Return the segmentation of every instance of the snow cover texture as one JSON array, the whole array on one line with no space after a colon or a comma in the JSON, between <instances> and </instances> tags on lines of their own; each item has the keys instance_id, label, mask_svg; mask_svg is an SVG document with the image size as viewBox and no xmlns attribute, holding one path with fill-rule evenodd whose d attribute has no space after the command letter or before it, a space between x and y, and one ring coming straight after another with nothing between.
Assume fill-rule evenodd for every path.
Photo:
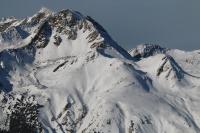
<instances>
[{"instance_id":1,"label":"snow cover texture","mask_svg":"<svg viewBox=\"0 0 200 133\"><path fill-rule=\"evenodd\" d=\"M70 10L65 10L55 13L47 9L43 8L34 16L19 20L13 17L5 18L0 21L0 131L7 133L38 133L42 132L47 133L200 133L200 50L188 52L163 48L157 45L151 44L142 44L128 52L121 47L111 38L103 27L90 17L86 17L78 12Z\"/></svg>"}]
</instances>

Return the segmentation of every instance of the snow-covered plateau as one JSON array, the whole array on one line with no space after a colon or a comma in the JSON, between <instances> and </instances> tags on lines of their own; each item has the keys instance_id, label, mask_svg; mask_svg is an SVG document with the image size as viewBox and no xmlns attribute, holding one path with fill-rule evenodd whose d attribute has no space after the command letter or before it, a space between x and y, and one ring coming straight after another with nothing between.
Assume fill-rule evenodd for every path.
<instances>
[{"instance_id":1,"label":"snow-covered plateau","mask_svg":"<svg viewBox=\"0 0 200 133\"><path fill-rule=\"evenodd\" d=\"M158 45L152 44L141 44L129 51L126 51L113 40L102 26L89 16L84 16L79 12L71 10L63 10L59 12L53 12L43 7L39 12L32 16L24 19L17 19L13 17L5 18L0 21L0 132L5 133L113 133L200 133L200 50L192 51L186 51L164 48Z\"/></svg>"}]
</instances>

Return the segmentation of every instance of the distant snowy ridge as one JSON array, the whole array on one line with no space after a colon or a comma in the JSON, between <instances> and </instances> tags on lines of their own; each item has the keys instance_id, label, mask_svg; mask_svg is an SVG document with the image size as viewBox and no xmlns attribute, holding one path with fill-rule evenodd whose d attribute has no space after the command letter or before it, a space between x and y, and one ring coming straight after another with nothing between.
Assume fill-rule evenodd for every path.
<instances>
[{"instance_id":1,"label":"distant snowy ridge","mask_svg":"<svg viewBox=\"0 0 200 133\"><path fill-rule=\"evenodd\" d=\"M135 58L139 58L138 59L147 57L152 56L159 53L164 53L169 49L167 49L155 44L141 44L137 46L137 47L130 50L129 53L130 54Z\"/></svg>"},{"instance_id":2,"label":"distant snowy ridge","mask_svg":"<svg viewBox=\"0 0 200 133\"><path fill-rule=\"evenodd\" d=\"M40 11L31 17L19 20L15 18L7 18L0 20L0 127L0 131L5 132L18 132L71 133L147 133L200 133L200 71L200 50L188 52L175 49L162 48L161 46L152 44L145 44L139 45L128 52L115 42L102 26L90 17L83 16L81 13L69 9L58 12L53 12L43 7Z\"/></svg>"}]
</instances>

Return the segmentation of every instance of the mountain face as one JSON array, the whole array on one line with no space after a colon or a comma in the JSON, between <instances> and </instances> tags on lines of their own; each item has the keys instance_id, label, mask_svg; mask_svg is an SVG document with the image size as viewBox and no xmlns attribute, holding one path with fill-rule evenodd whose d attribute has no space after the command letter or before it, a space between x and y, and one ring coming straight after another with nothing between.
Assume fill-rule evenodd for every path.
<instances>
[{"instance_id":1,"label":"mountain face","mask_svg":"<svg viewBox=\"0 0 200 133\"><path fill-rule=\"evenodd\" d=\"M44 8L31 17L19 20L13 17L5 18L0 21L0 132L11 133L43 132L48 133L151 133L200 133L200 65L200 50L188 52L179 50L162 48L161 46L152 44L142 44L128 52L118 45L109 35L103 27L90 17L84 16L78 12L70 10L63 10L56 13Z\"/></svg>"}]
</instances>

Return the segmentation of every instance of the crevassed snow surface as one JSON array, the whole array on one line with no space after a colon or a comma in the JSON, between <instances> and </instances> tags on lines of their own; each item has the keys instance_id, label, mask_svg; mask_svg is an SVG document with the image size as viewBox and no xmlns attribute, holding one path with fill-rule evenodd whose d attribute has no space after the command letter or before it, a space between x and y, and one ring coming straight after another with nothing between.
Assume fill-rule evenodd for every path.
<instances>
[{"instance_id":1,"label":"crevassed snow surface","mask_svg":"<svg viewBox=\"0 0 200 133\"><path fill-rule=\"evenodd\" d=\"M75 11L65 10L55 13L44 8L33 16L22 20L11 19L0 22L0 43L1 41L0 65L0 130L10 132L25 132L66 133L70 132L85 133L94 133L98 132L105 133L200 133L200 127L200 51L185 52L185 51L165 49L157 45L145 44L139 46L128 53L116 43L100 25L89 17L86 17Z\"/></svg>"}]
</instances>

